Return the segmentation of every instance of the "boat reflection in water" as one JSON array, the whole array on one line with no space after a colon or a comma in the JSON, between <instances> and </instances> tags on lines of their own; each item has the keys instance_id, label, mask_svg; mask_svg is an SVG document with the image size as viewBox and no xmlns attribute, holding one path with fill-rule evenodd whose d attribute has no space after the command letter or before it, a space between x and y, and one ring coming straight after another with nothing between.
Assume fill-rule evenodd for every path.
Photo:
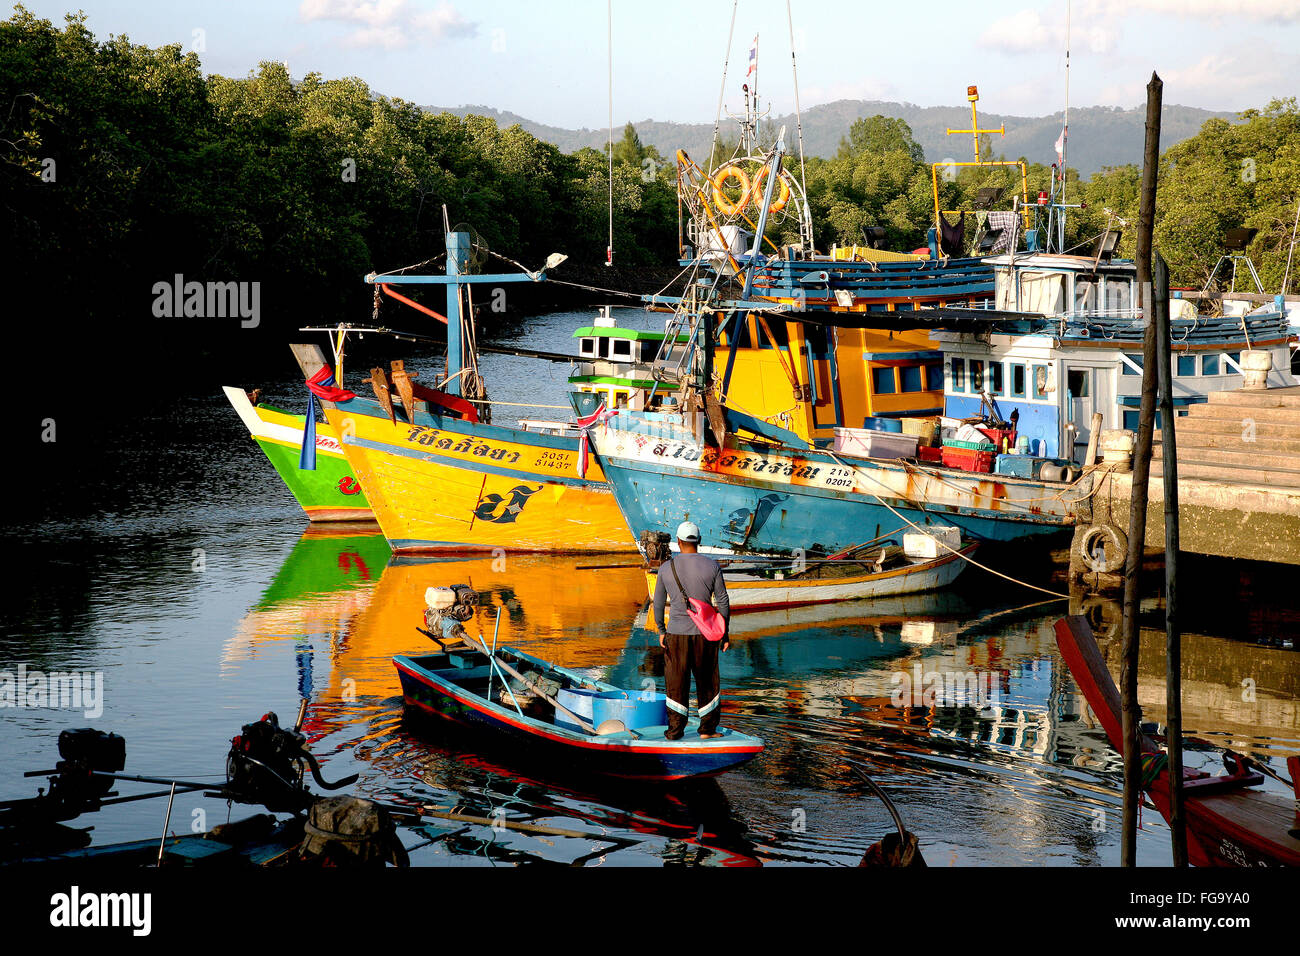
<instances>
[{"instance_id":1,"label":"boat reflection in water","mask_svg":"<svg viewBox=\"0 0 1300 956\"><path fill-rule=\"evenodd\" d=\"M307 534L225 652L228 661L314 652L308 729L331 777L360 772L358 792L406 803L619 838L616 844L436 819L405 834L415 862L433 865L545 861L633 865L856 864L865 848L893 826L884 808L849 771L846 759L861 761L889 793L932 864L1116 865L1119 827L1097 830L1098 813L1118 820L1121 767L1059 658L1052 626L1065 610L1063 601L1017 607L1011 594L974 579L952 590L860 602L737 615L731 649L721 657L724 723L766 740L762 756L723 777L680 789L582 781L560 766L538 766L523 753L490 751L448 727L405 715L392 656L423 652L429 643L419 633L427 587L466 583L480 593L482 605L466 629L491 641L498 607L501 611L499 641L623 687L662 686L663 652L646 620L644 580L638 567L579 572L590 556L507 555L449 559L386 558L381 537L342 539ZM1292 649L1214 638L1185 642L1185 727L1191 735L1229 734L1234 745L1277 756L1300 740L1300 716L1285 705L1296 696L1300 659ZM1142 865L1168 865L1168 834L1161 819L1151 814L1138 834L1138 859ZM1157 697L1163 665L1144 632L1142 687ZM1241 674L1258 674L1255 710L1239 707ZM292 677L286 677L281 712L293 709ZM1149 716L1160 719L1153 695Z\"/></svg>"},{"instance_id":2,"label":"boat reflection in water","mask_svg":"<svg viewBox=\"0 0 1300 956\"><path fill-rule=\"evenodd\" d=\"M257 658L263 650L293 641L300 697L311 699L314 694L313 658L322 653L332 662L343 653L357 617L364 611L392 553L383 535L372 522L312 526L305 530L277 574L226 645L222 657L223 672Z\"/></svg>"}]
</instances>

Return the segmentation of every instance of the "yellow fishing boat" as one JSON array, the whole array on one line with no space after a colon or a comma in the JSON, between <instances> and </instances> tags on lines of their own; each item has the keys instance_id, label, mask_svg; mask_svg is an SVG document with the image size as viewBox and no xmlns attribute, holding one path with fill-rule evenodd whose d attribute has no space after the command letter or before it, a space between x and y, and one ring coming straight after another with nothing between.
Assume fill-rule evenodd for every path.
<instances>
[{"instance_id":1,"label":"yellow fishing boat","mask_svg":"<svg viewBox=\"0 0 1300 956\"><path fill-rule=\"evenodd\" d=\"M349 465L367 493L371 507L394 552L466 551L611 552L636 550L633 539L598 466L593 461L585 476L578 474L579 440L574 434L554 434L456 419L417 410L413 422L386 418L377 402L359 398L325 406L328 420L341 436Z\"/></svg>"}]
</instances>

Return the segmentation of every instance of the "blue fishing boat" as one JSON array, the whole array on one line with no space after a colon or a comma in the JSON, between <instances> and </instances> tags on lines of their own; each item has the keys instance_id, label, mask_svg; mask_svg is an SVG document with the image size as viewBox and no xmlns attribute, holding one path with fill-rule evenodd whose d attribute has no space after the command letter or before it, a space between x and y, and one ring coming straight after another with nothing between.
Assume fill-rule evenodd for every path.
<instances>
[{"instance_id":1,"label":"blue fishing boat","mask_svg":"<svg viewBox=\"0 0 1300 956\"><path fill-rule=\"evenodd\" d=\"M621 778L667 781L715 775L734 768L756 757L764 747L762 739L724 728L718 737L700 738L697 719L691 719L681 740L667 740L662 695L621 689L505 646L490 655L482 650L452 648L432 655L394 658L406 706L488 733L505 743L527 748L529 758L552 760L575 771ZM624 720L600 720L602 703L610 705ZM545 683L561 706L547 702L550 695L532 690ZM565 699L575 711L591 706L590 717L565 711ZM641 726L636 714L647 714L652 723ZM509 680L510 673L521 673L528 680ZM505 702L492 699L492 685Z\"/></svg>"}]
</instances>

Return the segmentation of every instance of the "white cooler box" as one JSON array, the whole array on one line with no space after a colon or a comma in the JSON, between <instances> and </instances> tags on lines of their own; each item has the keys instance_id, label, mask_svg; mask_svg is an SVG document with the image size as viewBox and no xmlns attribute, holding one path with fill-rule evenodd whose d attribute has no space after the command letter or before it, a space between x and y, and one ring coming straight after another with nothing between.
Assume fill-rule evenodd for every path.
<instances>
[{"instance_id":1,"label":"white cooler box","mask_svg":"<svg viewBox=\"0 0 1300 956\"><path fill-rule=\"evenodd\" d=\"M959 528L951 526L936 526L929 527L925 533L911 532L904 533L903 546L905 555L911 558L932 559L949 555L951 551L939 544L939 540L953 549L961 548L961 537Z\"/></svg>"},{"instance_id":2,"label":"white cooler box","mask_svg":"<svg viewBox=\"0 0 1300 956\"><path fill-rule=\"evenodd\" d=\"M836 427L835 431L834 452L879 459L894 459L916 456L919 442L919 436L870 429L847 428Z\"/></svg>"}]
</instances>

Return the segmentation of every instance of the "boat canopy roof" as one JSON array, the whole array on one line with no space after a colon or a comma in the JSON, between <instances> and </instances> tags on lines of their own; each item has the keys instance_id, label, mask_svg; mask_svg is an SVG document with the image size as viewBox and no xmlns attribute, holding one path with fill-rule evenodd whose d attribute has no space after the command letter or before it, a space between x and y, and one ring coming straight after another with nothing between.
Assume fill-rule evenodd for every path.
<instances>
[{"instance_id":1,"label":"boat canopy roof","mask_svg":"<svg viewBox=\"0 0 1300 956\"><path fill-rule=\"evenodd\" d=\"M667 337L666 333L652 330L639 330L616 327L596 326L598 327L585 327L575 330L572 337L576 338L585 337L599 337L627 339L641 341L662 341ZM675 341L684 342L689 341L689 336L685 334L678 334Z\"/></svg>"},{"instance_id":2,"label":"boat canopy roof","mask_svg":"<svg viewBox=\"0 0 1300 956\"><path fill-rule=\"evenodd\" d=\"M1048 270L1067 272L1085 272L1126 273L1136 275L1136 264L1133 260L1119 259L1099 261L1094 256L1085 256L1044 253L990 256L983 261L997 269L1012 266L1017 269Z\"/></svg>"}]
</instances>

